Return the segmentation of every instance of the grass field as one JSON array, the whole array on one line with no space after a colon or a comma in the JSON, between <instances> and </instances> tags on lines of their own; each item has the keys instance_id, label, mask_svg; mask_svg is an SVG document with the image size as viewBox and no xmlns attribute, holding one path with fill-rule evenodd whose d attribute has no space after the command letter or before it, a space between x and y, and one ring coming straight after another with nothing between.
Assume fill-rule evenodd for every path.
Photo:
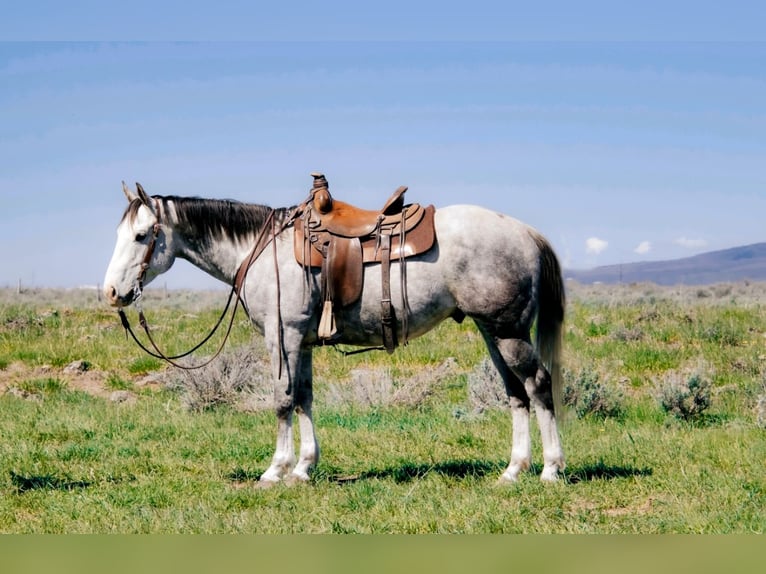
<instances>
[{"instance_id":1,"label":"grass field","mask_svg":"<svg viewBox=\"0 0 766 574\"><path fill-rule=\"evenodd\" d=\"M385 353L344 356L329 347L315 351L315 417L323 456L309 485L258 489L254 481L268 465L274 448L275 416L251 397L269 395L263 388L233 389L224 401L192 402L188 391L199 383L161 365L126 339L115 313L97 301L92 291L0 291L0 532L7 533L660 533L763 533L766 529L766 284L738 284L663 289L652 285L570 287L565 340L565 366L569 384L598 379L599 391L619 406L608 414L571 409L561 429L569 464L564 479L555 484L540 483L540 440L533 428L534 469L513 486L495 485L510 451L511 416L500 407L478 408L470 393L485 351L473 324L448 322L389 357ZM215 321L226 293L150 292L144 305L160 340L173 352L195 343ZM709 407L685 420L662 408L656 394L670 379L687 377L690 368L710 381ZM234 364L247 354L262 359L263 345L242 316L237 321L224 361Z\"/></svg>"}]
</instances>

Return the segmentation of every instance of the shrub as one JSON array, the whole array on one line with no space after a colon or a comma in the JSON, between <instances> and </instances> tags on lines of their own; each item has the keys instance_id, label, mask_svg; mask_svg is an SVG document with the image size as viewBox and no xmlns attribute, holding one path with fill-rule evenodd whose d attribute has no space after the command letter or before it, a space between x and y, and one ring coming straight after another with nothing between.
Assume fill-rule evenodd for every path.
<instances>
[{"instance_id":1,"label":"shrub","mask_svg":"<svg viewBox=\"0 0 766 574\"><path fill-rule=\"evenodd\" d=\"M756 418L756 423L759 428L766 429L766 372L762 377L762 389L764 392L757 397L755 410Z\"/></svg>"},{"instance_id":2,"label":"shrub","mask_svg":"<svg viewBox=\"0 0 766 574\"><path fill-rule=\"evenodd\" d=\"M492 409L504 409L509 407L509 400L506 393L504 383L499 373L493 364L489 359L485 358L469 373L467 380L467 388L469 401L475 412L480 413Z\"/></svg>"},{"instance_id":3,"label":"shrub","mask_svg":"<svg viewBox=\"0 0 766 574\"><path fill-rule=\"evenodd\" d=\"M766 429L766 394L763 394L758 397L756 408L756 422L759 428Z\"/></svg>"},{"instance_id":4,"label":"shrub","mask_svg":"<svg viewBox=\"0 0 766 574\"><path fill-rule=\"evenodd\" d=\"M574 409L578 417L591 416L604 418L621 416L623 409L622 404L623 398L619 390L601 382L597 373L591 369L583 369L576 373L564 370L564 380L563 401L565 405ZM476 413L491 409L508 409L509 402L501 376L490 360L484 359L468 376L468 397Z\"/></svg>"},{"instance_id":5,"label":"shrub","mask_svg":"<svg viewBox=\"0 0 766 574\"><path fill-rule=\"evenodd\" d=\"M667 371L656 386L655 394L664 411L678 418L689 421L701 418L704 413L711 405L712 387L712 371L709 365L700 358L695 365L691 365L677 371L673 370Z\"/></svg>"},{"instance_id":6,"label":"shrub","mask_svg":"<svg viewBox=\"0 0 766 574\"><path fill-rule=\"evenodd\" d=\"M350 380L343 382L334 381L328 384L326 401L329 405L338 406L347 406L352 405L366 407L379 407L391 404L394 391L394 383L389 369L380 368L376 369L366 368L352 369L349 374Z\"/></svg>"},{"instance_id":7,"label":"shrub","mask_svg":"<svg viewBox=\"0 0 766 574\"><path fill-rule=\"evenodd\" d=\"M644 339L644 332L639 328L628 328L623 325L617 325L610 334L610 339L621 342L629 342L640 341Z\"/></svg>"},{"instance_id":8,"label":"shrub","mask_svg":"<svg viewBox=\"0 0 766 574\"><path fill-rule=\"evenodd\" d=\"M219 406L226 405L243 410L254 411L268 408L273 404L270 366L253 352L251 348L246 347L222 354L209 364L197 370L171 370L166 376L166 384L169 388L182 391L182 404L189 410L199 412L212 409Z\"/></svg>"},{"instance_id":9,"label":"shrub","mask_svg":"<svg viewBox=\"0 0 766 574\"><path fill-rule=\"evenodd\" d=\"M623 396L619 389L601 381L598 373L591 368L584 368L576 372L564 370L563 403L574 410L579 419L588 416L599 418L620 417L623 412Z\"/></svg>"},{"instance_id":10,"label":"shrub","mask_svg":"<svg viewBox=\"0 0 766 574\"><path fill-rule=\"evenodd\" d=\"M452 375L458 367L454 358L449 357L435 367L421 370L418 374L395 383L390 371L384 368L358 368L350 371L350 381L329 383L326 400L328 404L338 406L350 406L373 407L394 406L417 407L423 405L432 394L439 381Z\"/></svg>"}]
</instances>

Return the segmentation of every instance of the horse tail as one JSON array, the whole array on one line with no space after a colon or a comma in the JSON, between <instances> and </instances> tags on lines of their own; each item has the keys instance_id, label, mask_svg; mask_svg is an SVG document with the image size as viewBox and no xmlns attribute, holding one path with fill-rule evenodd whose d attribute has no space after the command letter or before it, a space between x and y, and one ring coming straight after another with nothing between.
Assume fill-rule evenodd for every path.
<instances>
[{"instance_id":1,"label":"horse tail","mask_svg":"<svg viewBox=\"0 0 766 574\"><path fill-rule=\"evenodd\" d=\"M563 326L566 302L564 284L561 269L556 255L548 241L538 233L532 234L540 252L540 272L538 296L538 309L536 339L536 345L539 356L550 375L554 405L554 413L558 414L562 413L563 395L563 386L561 358Z\"/></svg>"}]
</instances>

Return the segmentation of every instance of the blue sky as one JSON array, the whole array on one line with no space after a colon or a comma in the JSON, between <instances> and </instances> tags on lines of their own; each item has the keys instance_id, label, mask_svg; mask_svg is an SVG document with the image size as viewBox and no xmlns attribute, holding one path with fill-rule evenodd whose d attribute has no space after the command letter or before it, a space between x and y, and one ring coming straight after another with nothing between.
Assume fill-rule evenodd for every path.
<instances>
[{"instance_id":1,"label":"blue sky","mask_svg":"<svg viewBox=\"0 0 766 574\"><path fill-rule=\"evenodd\" d=\"M15 14L2 33L13 41L0 43L0 285L73 286L100 283L111 254L116 226L125 204L120 181L141 182L149 193L231 198L277 206L291 205L305 198L312 170L326 173L336 196L370 208L380 206L397 185L409 185L408 200L441 205L469 202L506 212L539 228L550 239L566 267L582 268L611 263L670 258L766 240L766 42L734 42L734 38L756 39L751 17L742 20L740 32L712 13L698 37L686 28L659 27L657 36L615 41L610 32L590 40L558 32L503 42L497 21L487 18L487 41L473 41L478 25L464 27L441 13L441 25L454 37L424 37L383 18L362 41L359 26L339 41L291 41L287 25L256 41L224 42L218 26L206 37L198 20L187 20L196 42L137 42L113 26L101 27L98 35L68 28L25 30L26 14ZM216 282L182 263L158 280L170 287L210 287ZM163 32L156 19L139 40L156 40ZM403 37L387 37L385 23ZM291 32L301 38L305 23ZM242 38L236 25L230 38Z\"/></svg>"}]
</instances>

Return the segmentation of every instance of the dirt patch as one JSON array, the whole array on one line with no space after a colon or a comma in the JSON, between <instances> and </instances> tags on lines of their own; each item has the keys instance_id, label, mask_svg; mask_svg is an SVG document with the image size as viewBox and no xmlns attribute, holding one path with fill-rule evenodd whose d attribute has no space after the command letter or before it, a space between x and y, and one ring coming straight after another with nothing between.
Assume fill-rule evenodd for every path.
<instances>
[{"instance_id":1,"label":"dirt patch","mask_svg":"<svg viewBox=\"0 0 766 574\"><path fill-rule=\"evenodd\" d=\"M0 395L29 381L49 379L56 379L64 383L68 389L81 391L100 398L110 399L115 391L107 387L108 373L100 370L89 368L82 368L78 369L66 367L59 368L46 365L33 367L20 362L10 363L5 369L0 369ZM152 381L145 382L141 381L135 381L136 386L145 386L152 383Z\"/></svg>"}]
</instances>

